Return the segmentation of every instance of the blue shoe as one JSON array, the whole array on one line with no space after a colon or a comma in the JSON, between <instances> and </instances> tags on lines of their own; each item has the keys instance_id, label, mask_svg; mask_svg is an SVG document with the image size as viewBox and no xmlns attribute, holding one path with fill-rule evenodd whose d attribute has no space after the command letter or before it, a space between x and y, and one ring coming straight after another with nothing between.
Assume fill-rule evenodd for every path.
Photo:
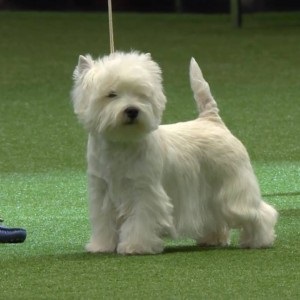
<instances>
[{"instance_id":1,"label":"blue shoe","mask_svg":"<svg viewBox=\"0 0 300 300\"><path fill-rule=\"evenodd\" d=\"M25 241L27 234L26 235L26 230L21 228L9 228L4 226L0 226L0 243L22 243Z\"/></svg>"}]
</instances>

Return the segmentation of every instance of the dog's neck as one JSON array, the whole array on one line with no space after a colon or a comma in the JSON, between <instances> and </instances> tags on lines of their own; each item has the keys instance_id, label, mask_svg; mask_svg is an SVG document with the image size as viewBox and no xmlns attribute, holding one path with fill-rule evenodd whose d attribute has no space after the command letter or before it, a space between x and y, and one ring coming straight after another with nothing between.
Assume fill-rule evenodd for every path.
<instances>
[{"instance_id":1,"label":"dog's neck","mask_svg":"<svg viewBox=\"0 0 300 300\"><path fill-rule=\"evenodd\" d=\"M137 139L135 139L128 141L124 139L125 140L113 140L108 138L101 134L94 134L90 133L90 135L95 142L99 145L101 146L102 150L110 152L111 151L119 151L121 150L122 152L127 151L133 152L136 151L141 151L146 150L148 143L149 143L153 140L154 132L151 132L144 136Z\"/></svg>"}]
</instances>

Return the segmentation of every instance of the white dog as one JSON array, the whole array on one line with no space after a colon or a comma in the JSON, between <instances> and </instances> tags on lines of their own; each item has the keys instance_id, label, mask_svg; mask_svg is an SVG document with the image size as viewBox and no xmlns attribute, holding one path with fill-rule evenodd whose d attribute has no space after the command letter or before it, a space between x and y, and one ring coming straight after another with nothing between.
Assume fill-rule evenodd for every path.
<instances>
[{"instance_id":1,"label":"white dog","mask_svg":"<svg viewBox=\"0 0 300 300\"><path fill-rule=\"evenodd\" d=\"M159 253L163 251L163 235L193 238L200 246L227 246L230 241L230 228L240 229L240 247L260 248L272 246L275 237L274 228L277 218L277 211L262 200L258 184L252 169L247 152L241 142L230 133L219 116L217 105L212 96L208 84L204 79L196 61L192 58L190 66L190 80L195 99L201 113L196 120L169 125L160 125L162 115L166 102L162 86L161 71L149 54L129 53L118 52L94 61L89 55L79 57L79 61L74 73L74 85L72 96L75 113L89 132L88 148L87 152L90 207L90 217L92 228L91 238L85 249L90 252L117 252L123 254L144 254Z\"/></svg>"}]
</instances>

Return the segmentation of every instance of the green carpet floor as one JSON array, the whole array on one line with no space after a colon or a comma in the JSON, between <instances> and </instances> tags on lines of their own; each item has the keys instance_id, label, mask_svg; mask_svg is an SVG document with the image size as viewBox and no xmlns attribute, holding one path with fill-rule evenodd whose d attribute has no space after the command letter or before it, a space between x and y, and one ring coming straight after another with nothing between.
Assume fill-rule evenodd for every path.
<instances>
[{"instance_id":1,"label":"green carpet floor","mask_svg":"<svg viewBox=\"0 0 300 300\"><path fill-rule=\"evenodd\" d=\"M232 244L229 248L198 249L191 240L167 241L164 254L153 256L90 255L84 252L84 245L89 237L85 167L85 150L86 134L73 115L69 94L72 84L71 77L79 54L91 53L95 56L108 51L107 16L103 14L55 13L22 13L0 12L0 213L7 225L25 227L28 234L26 243L16 245L0 244L0 299L300 299L300 254L300 104L300 73L300 13L246 15L242 30L231 30L229 16L121 14L115 14L116 48L127 50L133 48L152 53L163 69L168 104L163 121L169 123L194 118L197 114L188 83L188 64L191 56L196 57L210 84L226 124L245 144L250 154L265 199L276 207L280 214L277 230L277 239L273 248L262 250L242 250L237 247L237 235L233 231Z\"/></svg>"}]
</instances>

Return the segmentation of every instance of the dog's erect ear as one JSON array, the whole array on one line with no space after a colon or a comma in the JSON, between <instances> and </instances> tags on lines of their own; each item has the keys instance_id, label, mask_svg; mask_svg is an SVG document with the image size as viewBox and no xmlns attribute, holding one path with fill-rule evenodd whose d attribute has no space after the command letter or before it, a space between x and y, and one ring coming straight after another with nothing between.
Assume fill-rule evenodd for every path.
<instances>
[{"instance_id":1,"label":"dog's erect ear","mask_svg":"<svg viewBox=\"0 0 300 300\"><path fill-rule=\"evenodd\" d=\"M84 56L80 55L78 60L78 64L75 69L73 73L73 79L75 80L79 79L79 78L82 74L88 70L93 66L94 62L91 56L89 55Z\"/></svg>"},{"instance_id":2,"label":"dog's erect ear","mask_svg":"<svg viewBox=\"0 0 300 300\"><path fill-rule=\"evenodd\" d=\"M81 74L85 71L91 68L93 64L93 61L91 56L89 55L86 56L80 55L78 60L78 64L77 69L78 67L78 73Z\"/></svg>"}]
</instances>

